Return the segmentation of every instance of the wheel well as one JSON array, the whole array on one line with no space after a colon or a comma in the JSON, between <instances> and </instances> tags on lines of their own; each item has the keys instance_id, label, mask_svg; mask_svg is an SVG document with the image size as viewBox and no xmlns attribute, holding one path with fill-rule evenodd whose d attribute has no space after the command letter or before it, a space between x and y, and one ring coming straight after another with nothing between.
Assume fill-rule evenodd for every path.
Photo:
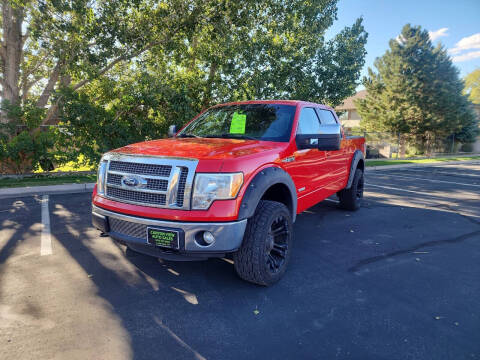
<instances>
[{"instance_id":1,"label":"wheel well","mask_svg":"<svg viewBox=\"0 0 480 360\"><path fill-rule=\"evenodd\" d=\"M268 189L262 196L261 200L265 200L276 201L284 204L289 210L292 215L293 219L295 216L293 208L292 196L288 187L282 183L278 183L268 188Z\"/></svg>"},{"instance_id":2,"label":"wheel well","mask_svg":"<svg viewBox=\"0 0 480 360\"><path fill-rule=\"evenodd\" d=\"M357 169L361 169L363 173L364 171L364 161L365 160L361 159L359 161L358 160Z\"/></svg>"}]
</instances>

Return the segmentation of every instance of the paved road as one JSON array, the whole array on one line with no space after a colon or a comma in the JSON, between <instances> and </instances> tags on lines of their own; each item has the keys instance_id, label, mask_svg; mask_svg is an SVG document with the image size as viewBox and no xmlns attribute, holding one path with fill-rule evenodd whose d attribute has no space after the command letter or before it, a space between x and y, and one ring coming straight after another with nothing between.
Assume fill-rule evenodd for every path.
<instances>
[{"instance_id":1,"label":"paved road","mask_svg":"<svg viewBox=\"0 0 480 360\"><path fill-rule=\"evenodd\" d=\"M87 194L49 196L49 200L39 197L0 200L0 359L241 359L480 359L480 165L445 165L436 167L368 172L365 206L357 213L341 212L333 201L326 201L301 214L296 222L294 255L284 280L269 289L242 282L236 277L230 260L218 259L194 263L166 262L140 255L126 257L124 248L99 235L90 225L90 200ZM51 224L51 235L42 226L42 222Z\"/></svg>"}]
</instances>

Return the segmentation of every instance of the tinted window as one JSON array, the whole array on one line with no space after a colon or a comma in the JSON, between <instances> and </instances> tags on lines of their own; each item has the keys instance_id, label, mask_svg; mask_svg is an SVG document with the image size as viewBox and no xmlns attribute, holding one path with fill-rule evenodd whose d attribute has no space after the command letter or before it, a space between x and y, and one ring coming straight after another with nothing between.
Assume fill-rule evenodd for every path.
<instances>
[{"instance_id":1,"label":"tinted window","mask_svg":"<svg viewBox=\"0 0 480 360\"><path fill-rule=\"evenodd\" d=\"M320 134L320 125L319 120L314 109L312 108L303 108L300 114L298 125L297 134Z\"/></svg>"},{"instance_id":2,"label":"tinted window","mask_svg":"<svg viewBox=\"0 0 480 360\"><path fill-rule=\"evenodd\" d=\"M291 105L265 104L240 104L221 106L208 110L182 130L177 136L182 137L232 138L251 138L260 140L286 142L289 142L296 107Z\"/></svg>"},{"instance_id":3,"label":"tinted window","mask_svg":"<svg viewBox=\"0 0 480 360\"><path fill-rule=\"evenodd\" d=\"M322 124L335 124L337 123L333 114L331 111L321 109L317 109L318 113L319 113L320 119Z\"/></svg>"}]
</instances>

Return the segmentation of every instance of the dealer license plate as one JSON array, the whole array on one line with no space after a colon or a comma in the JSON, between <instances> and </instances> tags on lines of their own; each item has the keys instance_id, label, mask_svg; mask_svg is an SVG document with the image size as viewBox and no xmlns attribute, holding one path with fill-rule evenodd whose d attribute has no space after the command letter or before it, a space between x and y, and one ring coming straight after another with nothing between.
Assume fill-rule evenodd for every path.
<instances>
[{"instance_id":1,"label":"dealer license plate","mask_svg":"<svg viewBox=\"0 0 480 360\"><path fill-rule=\"evenodd\" d=\"M175 231L158 228L147 227L147 242L153 245L164 248L177 249L179 248L179 235L178 231Z\"/></svg>"}]
</instances>

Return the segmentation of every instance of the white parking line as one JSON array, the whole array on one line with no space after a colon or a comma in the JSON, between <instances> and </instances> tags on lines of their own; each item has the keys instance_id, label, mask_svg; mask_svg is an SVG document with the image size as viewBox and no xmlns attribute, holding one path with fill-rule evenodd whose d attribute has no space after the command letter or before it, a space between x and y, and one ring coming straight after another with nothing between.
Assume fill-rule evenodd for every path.
<instances>
[{"instance_id":1,"label":"white parking line","mask_svg":"<svg viewBox=\"0 0 480 360\"><path fill-rule=\"evenodd\" d=\"M468 174L460 173L448 172L436 171L435 169L431 170L419 169L409 169L406 171L411 172L409 171L418 172L426 172L435 175L435 174L439 174L441 175L443 174L452 176L456 176L475 177L480 177L480 175L474 174Z\"/></svg>"},{"instance_id":2,"label":"white parking line","mask_svg":"<svg viewBox=\"0 0 480 360\"><path fill-rule=\"evenodd\" d=\"M368 188L369 186L392 190L413 193L421 195L430 196L436 196L429 193L423 192L397 188L393 187L379 185L375 185L370 183L364 185Z\"/></svg>"},{"instance_id":3,"label":"white parking line","mask_svg":"<svg viewBox=\"0 0 480 360\"><path fill-rule=\"evenodd\" d=\"M52 254L51 233L50 227L49 204L49 195L43 195L41 202L42 206L41 207L41 215L42 225L41 240L40 255L43 256Z\"/></svg>"},{"instance_id":4,"label":"white parking line","mask_svg":"<svg viewBox=\"0 0 480 360\"><path fill-rule=\"evenodd\" d=\"M390 176L388 177L399 178L408 179L408 180L412 179L430 182L437 183L445 183L459 185L465 186L480 187L480 185L472 184L460 183L448 181L440 180L427 179L418 177L407 176L395 175L391 175L387 173L382 173L378 175Z\"/></svg>"}]
</instances>

